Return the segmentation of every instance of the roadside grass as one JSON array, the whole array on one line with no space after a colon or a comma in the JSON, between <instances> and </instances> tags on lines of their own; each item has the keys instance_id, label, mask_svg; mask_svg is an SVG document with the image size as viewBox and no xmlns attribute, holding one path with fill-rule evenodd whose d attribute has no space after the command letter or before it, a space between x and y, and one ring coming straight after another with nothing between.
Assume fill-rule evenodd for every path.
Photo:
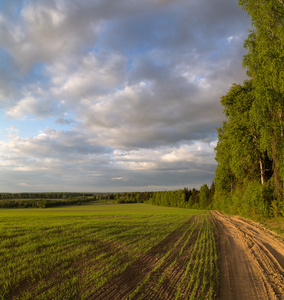
<instances>
[{"instance_id":1,"label":"roadside grass","mask_svg":"<svg viewBox=\"0 0 284 300\"><path fill-rule=\"evenodd\" d=\"M130 264L147 251L157 244L193 215L203 215L209 213L201 210L193 210L155 206L144 204L99 204L94 205L88 205L39 209L0 209L0 299L85 299L101 287L109 280L120 273ZM213 262L209 258L209 265ZM211 256L202 250L205 255Z\"/></svg>"},{"instance_id":2,"label":"roadside grass","mask_svg":"<svg viewBox=\"0 0 284 300\"><path fill-rule=\"evenodd\" d=\"M272 230L277 233L283 237L284 237L284 217L278 217L270 219L269 219L262 222L265 226L271 230Z\"/></svg>"}]
</instances>

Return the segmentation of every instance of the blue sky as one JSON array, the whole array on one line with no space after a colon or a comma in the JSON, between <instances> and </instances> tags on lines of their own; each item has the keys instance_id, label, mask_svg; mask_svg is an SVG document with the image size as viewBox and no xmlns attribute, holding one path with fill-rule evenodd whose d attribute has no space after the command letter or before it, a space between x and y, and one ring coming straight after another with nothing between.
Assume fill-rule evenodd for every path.
<instances>
[{"instance_id":1,"label":"blue sky","mask_svg":"<svg viewBox=\"0 0 284 300\"><path fill-rule=\"evenodd\" d=\"M220 97L225 94L232 84L242 82L247 76L242 68L243 44L250 27L250 21L235 0L201 0L197 1L179 0L172 1L152 0L139 1L93 0L39 0L19 1L0 1L0 192L73 191L140 191L177 189L185 187L198 188L205 183L210 185L213 179L216 166L214 150L217 140L216 128L220 126L224 118L220 104Z\"/></svg>"}]
</instances>

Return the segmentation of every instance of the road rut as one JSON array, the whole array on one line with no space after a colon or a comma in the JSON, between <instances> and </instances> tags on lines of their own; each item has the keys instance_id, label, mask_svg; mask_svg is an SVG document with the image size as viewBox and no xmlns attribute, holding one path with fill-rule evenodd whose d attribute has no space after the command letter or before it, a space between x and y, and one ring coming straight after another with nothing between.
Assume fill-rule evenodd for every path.
<instances>
[{"instance_id":1,"label":"road rut","mask_svg":"<svg viewBox=\"0 0 284 300\"><path fill-rule=\"evenodd\" d=\"M284 299L284 244L280 237L256 223L237 217L225 215L217 211L212 211L211 214L216 227L216 236L219 241L220 263L220 289L218 299L223 300L253 300Z\"/></svg>"}]
</instances>

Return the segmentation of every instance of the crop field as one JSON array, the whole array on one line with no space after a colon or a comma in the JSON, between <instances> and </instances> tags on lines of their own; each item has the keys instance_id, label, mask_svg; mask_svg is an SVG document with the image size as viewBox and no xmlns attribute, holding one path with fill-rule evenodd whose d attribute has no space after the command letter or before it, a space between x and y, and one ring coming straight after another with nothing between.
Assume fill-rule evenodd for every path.
<instances>
[{"instance_id":1,"label":"crop field","mask_svg":"<svg viewBox=\"0 0 284 300\"><path fill-rule=\"evenodd\" d=\"M144 204L93 204L80 206L40 209L1 209L0 214L0 299L163 299L213 299L218 289L218 260L212 222L208 211L161 207Z\"/></svg>"}]
</instances>

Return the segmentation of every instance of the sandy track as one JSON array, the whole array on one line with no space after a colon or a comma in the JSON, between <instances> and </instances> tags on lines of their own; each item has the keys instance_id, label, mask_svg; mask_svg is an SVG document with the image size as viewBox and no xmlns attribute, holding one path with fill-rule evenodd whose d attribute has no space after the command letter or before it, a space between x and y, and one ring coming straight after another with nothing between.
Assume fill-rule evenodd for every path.
<instances>
[{"instance_id":1,"label":"sandy track","mask_svg":"<svg viewBox=\"0 0 284 300\"><path fill-rule=\"evenodd\" d=\"M245 300L264 299L262 300L275 299L284 299L284 244L279 237L256 223L251 222L238 217L228 216L216 211L212 211L211 214L216 227L216 236L218 241L220 254L220 285L219 300L225 300L236 299Z\"/></svg>"}]
</instances>

